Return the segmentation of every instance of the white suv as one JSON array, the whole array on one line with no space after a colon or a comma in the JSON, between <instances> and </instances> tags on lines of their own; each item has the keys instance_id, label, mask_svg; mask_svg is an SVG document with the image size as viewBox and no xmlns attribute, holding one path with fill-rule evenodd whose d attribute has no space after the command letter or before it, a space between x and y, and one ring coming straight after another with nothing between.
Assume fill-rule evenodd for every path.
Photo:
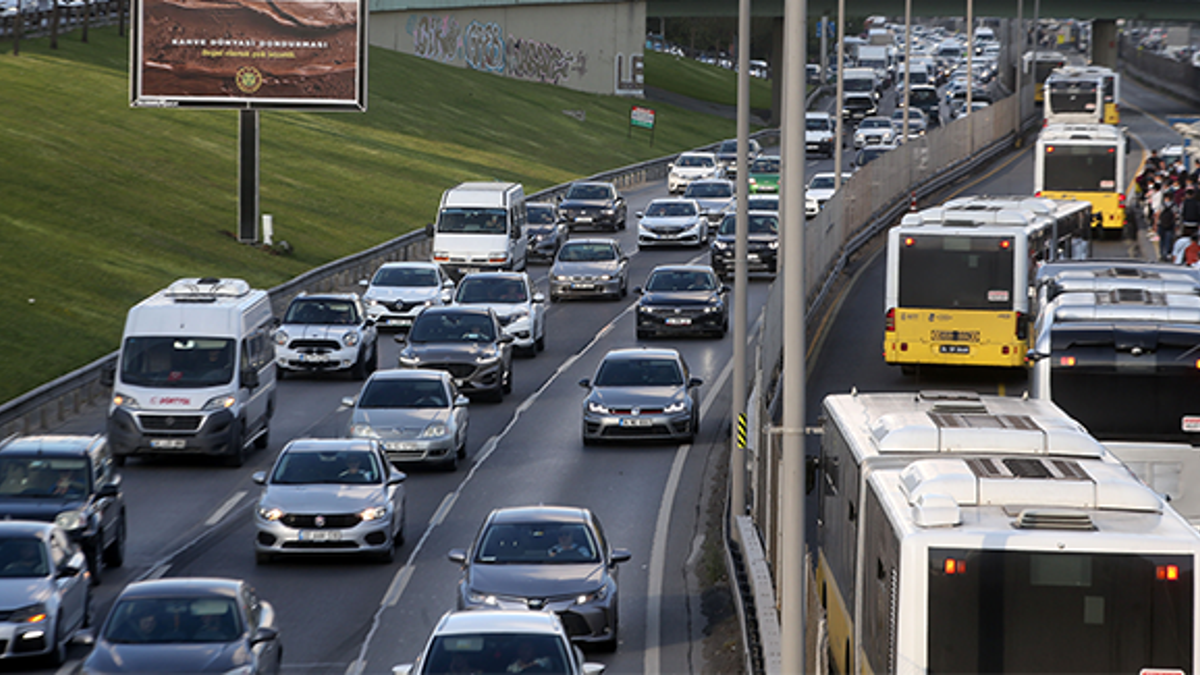
<instances>
[{"instance_id":1,"label":"white suv","mask_svg":"<svg viewBox=\"0 0 1200 675\"><path fill-rule=\"evenodd\" d=\"M545 296L540 292L535 292L527 274L520 272L481 272L466 275L458 284L453 300L454 305L484 306L493 310L505 333L513 337L513 346L532 356L545 347Z\"/></svg>"},{"instance_id":2,"label":"white suv","mask_svg":"<svg viewBox=\"0 0 1200 675\"><path fill-rule=\"evenodd\" d=\"M276 346L276 365L280 379L290 372L316 372L348 370L353 379L362 380L377 368L378 359L376 323L366 315L358 295L353 293L330 293L326 294L302 294L293 299L274 335Z\"/></svg>"},{"instance_id":3,"label":"white suv","mask_svg":"<svg viewBox=\"0 0 1200 675\"><path fill-rule=\"evenodd\" d=\"M831 158L835 151L835 125L831 115L824 112L806 112L806 118L805 139L806 151L819 153Z\"/></svg>"},{"instance_id":4,"label":"white suv","mask_svg":"<svg viewBox=\"0 0 1200 675\"><path fill-rule=\"evenodd\" d=\"M359 285L365 288L363 299L367 315L381 328L387 327L408 330L417 314L426 307L447 304L453 294L454 283L436 263L420 261L388 262L381 265L371 280L360 280Z\"/></svg>"},{"instance_id":5,"label":"white suv","mask_svg":"<svg viewBox=\"0 0 1200 675\"><path fill-rule=\"evenodd\" d=\"M669 165L668 182L668 189L671 194L684 191L691 182L696 180L714 178L722 178L724 173L715 153L703 152L686 152L679 155L674 162Z\"/></svg>"}]
</instances>

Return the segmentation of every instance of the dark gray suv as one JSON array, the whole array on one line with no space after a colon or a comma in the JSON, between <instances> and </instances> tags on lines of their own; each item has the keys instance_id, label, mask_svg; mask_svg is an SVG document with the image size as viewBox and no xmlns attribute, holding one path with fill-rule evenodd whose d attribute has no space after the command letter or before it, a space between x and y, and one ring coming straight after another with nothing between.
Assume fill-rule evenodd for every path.
<instances>
[{"instance_id":1,"label":"dark gray suv","mask_svg":"<svg viewBox=\"0 0 1200 675\"><path fill-rule=\"evenodd\" d=\"M409 369L430 369L447 371L451 376L457 389L466 395L485 395L496 401L502 400L504 394L512 391L512 345L514 338L504 332L494 311L487 307L450 306L427 308L419 314L407 336L395 338L404 345L398 357L398 367Z\"/></svg>"}]
</instances>

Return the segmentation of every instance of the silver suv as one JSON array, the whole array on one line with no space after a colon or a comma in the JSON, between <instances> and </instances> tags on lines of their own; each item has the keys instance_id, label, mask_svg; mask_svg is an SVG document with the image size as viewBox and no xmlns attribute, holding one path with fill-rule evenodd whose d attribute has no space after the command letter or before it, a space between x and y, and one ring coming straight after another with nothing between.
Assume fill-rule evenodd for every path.
<instances>
[{"instance_id":1,"label":"silver suv","mask_svg":"<svg viewBox=\"0 0 1200 675\"><path fill-rule=\"evenodd\" d=\"M274 335L276 346L276 365L281 379L289 373L304 372L348 371L353 379L361 380L376 369L378 360L377 329L374 320L368 317L358 295L353 293L330 293L326 294L302 294L293 299Z\"/></svg>"}]
</instances>

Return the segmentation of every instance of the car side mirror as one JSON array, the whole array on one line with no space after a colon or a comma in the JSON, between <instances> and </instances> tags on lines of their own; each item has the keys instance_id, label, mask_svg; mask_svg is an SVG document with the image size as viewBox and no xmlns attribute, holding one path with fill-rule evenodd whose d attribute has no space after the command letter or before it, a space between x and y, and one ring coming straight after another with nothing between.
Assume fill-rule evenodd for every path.
<instances>
[{"instance_id":1,"label":"car side mirror","mask_svg":"<svg viewBox=\"0 0 1200 675\"><path fill-rule=\"evenodd\" d=\"M425 235L429 238L433 238L434 234L434 223L427 223L424 229Z\"/></svg>"},{"instance_id":2,"label":"car side mirror","mask_svg":"<svg viewBox=\"0 0 1200 675\"><path fill-rule=\"evenodd\" d=\"M464 395L460 394L455 397L454 406L457 407L461 407L469 405L470 399Z\"/></svg>"},{"instance_id":3,"label":"car side mirror","mask_svg":"<svg viewBox=\"0 0 1200 675\"><path fill-rule=\"evenodd\" d=\"M398 485L404 482L407 477L406 473L394 469L390 471L387 482L388 485Z\"/></svg>"},{"instance_id":4,"label":"car side mirror","mask_svg":"<svg viewBox=\"0 0 1200 675\"><path fill-rule=\"evenodd\" d=\"M590 388L591 384L589 378L583 378L578 381L578 385L584 388Z\"/></svg>"},{"instance_id":5,"label":"car side mirror","mask_svg":"<svg viewBox=\"0 0 1200 675\"><path fill-rule=\"evenodd\" d=\"M403 333L397 334L393 337L394 342L398 344L403 345L407 344L407 337L408 337L407 333Z\"/></svg>"},{"instance_id":6,"label":"car side mirror","mask_svg":"<svg viewBox=\"0 0 1200 675\"><path fill-rule=\"evenodd\" d=\"M252 390L260 386L260 382L258 372L253 369L247 369L242 371L240 377L242 385L247 388Z\"/></svg>"},{"instance_id":7,"label":"car side mirror","mask_svg":"<svg viewBox=\"0 0 1200 675\"><path fill-rule=\"evenodd\" d=\"M644 216L644 212L642 211L637 211L636 213L635 211L635 216L640 219L645 217Z\"/></svg>"},{"instance_id":8,"label":"car side mirror","mask_svg":"<svg viewBox=\"0 0 1200 675\"><path fill-rule=\"evenodd\" d=\"M77 630L71 640L72 644L89 647L95 645L95 636L94 629L89 627Z\"/></svg>"},{"instance_id":9,"label":"car side mirror","mask_svg":"<svg viewBox=\"0 0 1200 675\"><path fill-rule=\"evenodd\" d=\"M607 666L603 663L591 662L584 662L582 665L582 671L583 675L602 675L605 671Z\"/></svg>"},{"instance_id":10,"label":"car side mirror","mask_svg":"<svg viewBox=\"0 0 1200 675\"><path fill-rule=\"evenodd\" d=\"M341 400L341 406L348 408L352 408L355 406L356 398L354 397L343 397Z\"/></svg>"},{"instance_id":11,"label":"car side mirror","mask_svg":"<svg viewBox=\"0 0 1200 675\"><path fill-rule=\"evenodd\" d=\"M99 381L102 386L107 387L112 387L115 383L115 370L116 364L113 362L108 362L102 367L99 376Z\"/></svg>"},{"instance_id":12,"label":"car side mirror","mask_svg":"<svg viewBox=\"0 0 1200 675\"><path fill-rule=\"evenodd\" d=\"M259 627L256 631L250 642L252 645L277 639L279 635L278 629L271 627Z\"/></svg>"},{"instance_id":13,"label":"car side mirror","mask_svg":"<svg viewBox=\"0 0 1200 675\"><path fill-rule=\"evenodd\" d=\"M266 471L257 471L252 474L251 479L255 484L264 485L266 484Z\"/></svg>"},{"instance_id":14,"label":"car side mirror","mask_svg":"<svg viewBox=\"0 0 1200 675\"><path fill-rule=\"evenodd\" d=\"M643 289L639 286L635 286L633 290L634 293L640 295L643 293Z\"/></svg>"},{"instance_id":15,"label":"car side mirror","mask_svg":"<svg viewBox=\"0 0 1200 675\"><path fill-rule=\"evenodd\" d=\"M116 498L119 494L119 484L116 480L112 482L108 482L102 485L97 491L96 496L99 498Z\"/></svg>"},{"instance_id":16,"label":"car side mirror","mask_svg":"<svg viewBox=\"0 0 1200 675\"><path fill-rule=\"evenodd\" d=\"M362 279L358 281L358 285L361 287L365 288L369 286L369 280L365 279Z\"/></svg>"},{"instance_id":17,"label":"car side mirror","mask_svg":"<svg viewBox=\"0 0 1200 675\"><path fill-rule=\"evenodd\" d=\"M720 293L727 293L731 290L730 286L726 284L722 284L720 288Z\"/></svg>"},{"instance_id":18,"label":"car side mirror","mask_svg":"<svg viewBox=\"0 0 1200 675\"><path fill-rule=\"evenodd\" d=\"M393 675L410 675L414 667L414 664L401 664L399 665L394 665L391 671Z\"/></svg>"},{"instance_id":19,"label":"car side mirror","mask_svg":"<svg viewBox=\"0 0 1200 675\"><path fill-rule=\"evenodd\" d=\"M693 377L688 380L688 387L693 388L698 387L703 385L703 380L700 378Z\"/></svg>"},{"instance_id":20,"label":"car side mirror","mask_svg":"<svg viewBox=\"0 0 1200 675\"><path fill-rule=\"evenodd\" d=\"M1027 351L1025 358L1027 362L1031 363L1035 363L1049 356L1049 354L1045 354L1037 352L1036 349L1031 349Z\"/></svg>"},{"instance_id":21,"label":"car side mirror","mask_svg":"<svg viewBox=\"0 0 1200 675\"><path fill-rule=\"evenodd\" d=\"M498 342L505 344L509 344L514 342L514 337L509 334L503 334L498 338Z\"/></svg>"},{"instance_id":22,"label":"car side mirror","mask_svg":"<svg viewBox=\"0 0 1200 675\"><path fill-rule=\"evenodd\" d=\"M629 561L631 558L631 552L626 549L614 549L611 553L610 558L610 562L614 564L623 563Z\"/></svg>"},{"instance_id":23,"label":"car side mirror","mask_svg":"<svg viewBox=\"0 0 1200 675\"><path fill-rule=\"evenodd\" d=\"M87 559L82 551L76 551L73 555L60 565L56 574L56 578L63 578L75 576L87 568Z\"/></svg>"},{"instance_id":24,"label":"car side mirror","mask_svg":"<svg viewBox=\"0 0 1200 675\"><path fill-rule=\"evenodd\" d=\"M461 549L451 549L447 554L450 561L466 566L467 558L465 550Z\"/></svg>"}]
</instances>

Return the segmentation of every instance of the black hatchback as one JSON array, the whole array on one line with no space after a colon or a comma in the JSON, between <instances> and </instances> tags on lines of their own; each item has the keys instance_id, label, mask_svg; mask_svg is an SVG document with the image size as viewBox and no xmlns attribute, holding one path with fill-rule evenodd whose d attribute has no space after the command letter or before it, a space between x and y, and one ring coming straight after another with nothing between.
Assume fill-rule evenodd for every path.
<instances>
[{"instance_id":1,"label":"black hatchback","mask_svg":"<svg viewBox=\"0 0 1200 675\"><path fill-rule=\"evenodd\" d=\"M774 212L749 212L747 223L747 271L775 274L777 267L778 241L778 214ZM711 245L711 265L716 274L723 279L727 279L734 273L736 260L735 250L736 240L736 213L730 213L725 216Z\"/></svg>"},{"instance_id":2,"label":"black hatchback","mask_svg":"<svg viewBox=\"0 0 1200 675\"><path fill-rule=\"evenodd\" d=\"M115 471L111 452L104 435L36 435L12 438L0 445L0 518L54 522L78 544L86 555L93 583L99 583L102 564L114 568L123 565L126 534L126 512L119 476Z\"/></svg>"},{"instance_id":3,"label":"black hatchback","mask_svg":"<svg viewBox=\"0 0 1200 675\"><path fill-rule=\"evenodd\" d=\"M644 286L633 289L640 295L636 310L636 337L642 339L658 334L705 334L723 338L728 329L728 313L726 297L730 287L723 285L711 267L704 265L662 265L653 269Z\"/></svg>"}]
</instances>

